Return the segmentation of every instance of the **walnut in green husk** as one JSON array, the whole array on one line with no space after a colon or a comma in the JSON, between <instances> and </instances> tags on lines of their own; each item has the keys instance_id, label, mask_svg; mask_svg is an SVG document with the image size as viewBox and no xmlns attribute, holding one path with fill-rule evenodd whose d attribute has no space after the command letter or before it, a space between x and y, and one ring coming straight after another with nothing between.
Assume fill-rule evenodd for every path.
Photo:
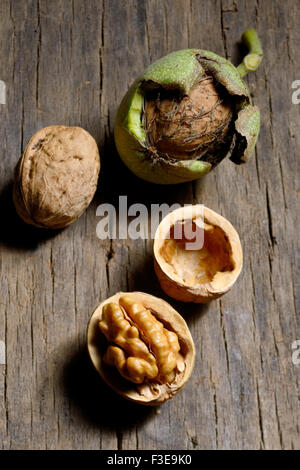
<instances>
[{"instance_id":1,"label":"walnut in green husk","mask_svg":"<svg viewBox=\"0 0 300 470\"><path fill-rule=\"evenodd\" d=\"M242 79L248 72L256 70L262 58L262 50L256 33L252 28L244 33L242 39L250 51L238 67L233 66L229 61L210 51L189 49L174 52L153 63L127 92L120 106L117 116L115 130L115 140L118 151L122 159L132 172L141 178L154 183L165 184L179 183L196 179L213 169L227 155L237 164L247 161L255 146L260 126L260 110L252 104L249 90Z\"/></svg>"}]
</instances>

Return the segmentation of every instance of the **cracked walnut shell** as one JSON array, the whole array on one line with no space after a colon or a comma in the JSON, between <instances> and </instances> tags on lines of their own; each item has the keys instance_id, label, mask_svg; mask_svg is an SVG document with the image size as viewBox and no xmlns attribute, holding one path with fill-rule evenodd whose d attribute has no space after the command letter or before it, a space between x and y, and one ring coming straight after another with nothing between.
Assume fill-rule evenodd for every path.
<instances>
[{"instance_id":1,"label":"cracked walnut shell","mask_svg":"<svg viewBox=\"0 0 300 470\"><path fill-rule=\"evenodd\" d=\"M117 393L130 400L144 405L158 405L172 397L185 385L191 374L194 365L195 347L188 327L184 319L167 303L163 300L148 294L140 292L124 293L120 292L101 303L90 318L87 329L87 344L90 357L96 369L107 384L113 388Z\"/></svg>"},{"instance_id":2,"label":"cracked walnut shell","mask_svg":"<svg viewBox=\"0 0 300 470\"><path fill-rule=\"evenodd\" d=\"M199 204L178 208L166 216L159 225L155 235L154 246L154 268L161 286L165 293L177 300L187 302L206 303L221 296L230 290L241 272L243 260L242 248L238 234L228 220L205 206Z\"/></svg>"},{"instance_id":3,"label":"cracked walnut shell","mask_svg":"<svg viewBox=\"0 0 300 470\"><path fill-rule=\"evenodd\" d=\"M87 208L95 194L100 168L100 158L98 148L95 140L87 131L79 127L55 126L49 126L38 131L29 141L26 148L17 165L15 172L13 198L18 215L27 223L39 227L55 229L62 228L77 220Z\"/></svg>"}]
</instances>

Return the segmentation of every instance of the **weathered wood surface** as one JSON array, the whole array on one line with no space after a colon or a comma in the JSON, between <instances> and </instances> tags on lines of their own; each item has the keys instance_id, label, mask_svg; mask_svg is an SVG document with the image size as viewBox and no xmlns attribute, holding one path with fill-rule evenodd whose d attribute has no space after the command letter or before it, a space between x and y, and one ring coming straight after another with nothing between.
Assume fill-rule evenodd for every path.
<instances>
[{"instance_id":1,"label":"weathered wood surface","mask_svg":"<svg viewBox=\"0 0 300 470\"><path fill-rule=\"evenodd\" d=\"M299 122L300 105L292 105L292 81L299 79L300 5L297 1L241 0L206 1L202 0L0 0L0 78L7 84L7 105L0 105L1 120L0 129L1 155L0 169L1 217L0 340L6 342L6 365L0 365L0 447L7 449L217 449L300 449L299 366L292 364L292 342L300 338L296 260L298 244L299 214L296 210L298 185L297 162L300 147ZM156 411L131 404L115 396L101 381L89 363L84 347L85 327L90 314L100 300L120 290L141 290L164 297L155 278L152 266L152 241L101 241L96 236L96 206L103 202L117 203L119 195L128 195L129 202L143 202L149 207L151 202L203 203L226 216L238 228L244 248L245 262L242 276L229 294L205 307L170 302L187 318L197 347L197 362L192 378L182 393ZM248 26L257 27L264 46L265 56L259 71L247 79L256 103L262 109L262 127L256 153L248 165L237 167L227 160L201 181L172 188L160 188L138 181L119 162L112 140L112 130L117 106L129 84L152 61L173 50L189 47L202 47L226 56L238 63L237 39ZM11 200L13 169L30 136L40 128L52 124L81 125L98 140L102 157L102 169L98 192L91 206L78 222L58 233L48 233L25 226L15 215Z\"/></svg>"}]
</instances>

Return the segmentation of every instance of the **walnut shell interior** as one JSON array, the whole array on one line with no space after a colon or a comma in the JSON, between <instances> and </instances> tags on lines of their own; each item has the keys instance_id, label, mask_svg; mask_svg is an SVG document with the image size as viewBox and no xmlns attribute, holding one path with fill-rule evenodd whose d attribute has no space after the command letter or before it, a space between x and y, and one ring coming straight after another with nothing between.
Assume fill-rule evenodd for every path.
<instances>
[{"instance_id":1,"label":"walnut shell interior","mask_svg":"<svg viewBox=\"0 0 300 470\"><path fill-rule=\"evenodd\" d=\"M204 303L219 297L227 292L232 286L240 273L242 266L242 249L238 234L231 224L226 219L215 212L201 205L196 205L177 209L164 218L157 230L154 243L155 270L163 290L172 297L178 300L189 302Z\"/></svg>"},{"instance_id":2,"label":"walnut shell interior","mask_svg":"<svg viewBox=\"0 0 300 470\"><path fill-rule=\"evenodd\" d=\"M86 131L80 127L50 126L40 130L31 138L16 167L15 174L13 197L15 206L19 215L26 223L41 227L57 229L65 227L79 218L89 205L95 193L100 169L100 158L97 145L93 137Z\"/></svg>"},{"instance_id":3,"label":"walnut shell interior","mask_svg":"<svg viewBox=\"0 0 300 470\"><path fill-rule=\"evenodd\" d=\"M103 302L99 305L90 318L87 329L87 346L90 357L96 369L104 380L110 386L118 393L124 397L135 402L147 405L158 405L171 398L185 385L191 374L194 365L195 349L192 337L188 327L183 317L166 302L163 300L148 294L140 292L135 292L127 293L119 292ZM104 306L110 303L118 303L120 298L127 296L142 304L145 308L149 309L158 321L161 322L168 331L173 332L177 335L180 347L177 364L175 371L175 376L170 383L158 379L148 380L140 384L131 382L120 375L119 371L114 367L105 363L104 357L109 344L104 334L100 332L99 324L103 317L103 310Z\"/></svg>"}]
</instances>

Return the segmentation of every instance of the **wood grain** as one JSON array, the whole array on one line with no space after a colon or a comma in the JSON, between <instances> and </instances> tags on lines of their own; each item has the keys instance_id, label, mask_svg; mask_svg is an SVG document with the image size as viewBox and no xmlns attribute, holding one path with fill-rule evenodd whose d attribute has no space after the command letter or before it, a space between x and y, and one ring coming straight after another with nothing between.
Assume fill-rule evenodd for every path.
<instances>
[{"instance_id":1,"label":"wood grain","mask_svg":"<svg viewBox=\"0 0 300 470\"><path fill-rule=\"evenodd\" d=\"M300 106L291 104L292 81L299 78L300 15L298 2L274 0L102 0L1 0L0 5L0 77L7 85L7 105L0 105L1 125L0 195L2 215L0 238L0 339L6 343L6 365L0 365L0 449L300 449L300 367L292 364L292 342L300 338L299 305L299 236L298 175ZM222 162L213 173L195 183L168 188L144 183L132 176L118 159L112 137L116 109L128 86L149 63L173 50L189 47L202 47L223 55L238 63L241 51L237 44L242 31L250 26L257 28L264 47L264 60L259 70L247 79L255 102L262 110L262 129L255 154L247 166L237 167L229 161ZM118 290L144 290L167 299L187 319L197 347L197 362L192 378L182 393L156 411L125 402L105 386L90 365L85 349L85 327L90 314L101 300ZM129 203L202 203L227 217L240 233L245 255L243 274L229 294L205 307L176 303L163 295L152 270L152 240L99 240L96 235L96 207L103 202L117 204L119 195L127 195ZM73 225L60 232L39 231L24 225L15 214L11 199L11 188L14 167L30 136L41 127L52 124L79 125L88 130L99 143L102 159L102 171L95 200L84 215Z\"/></svg>"}]
</instances>

